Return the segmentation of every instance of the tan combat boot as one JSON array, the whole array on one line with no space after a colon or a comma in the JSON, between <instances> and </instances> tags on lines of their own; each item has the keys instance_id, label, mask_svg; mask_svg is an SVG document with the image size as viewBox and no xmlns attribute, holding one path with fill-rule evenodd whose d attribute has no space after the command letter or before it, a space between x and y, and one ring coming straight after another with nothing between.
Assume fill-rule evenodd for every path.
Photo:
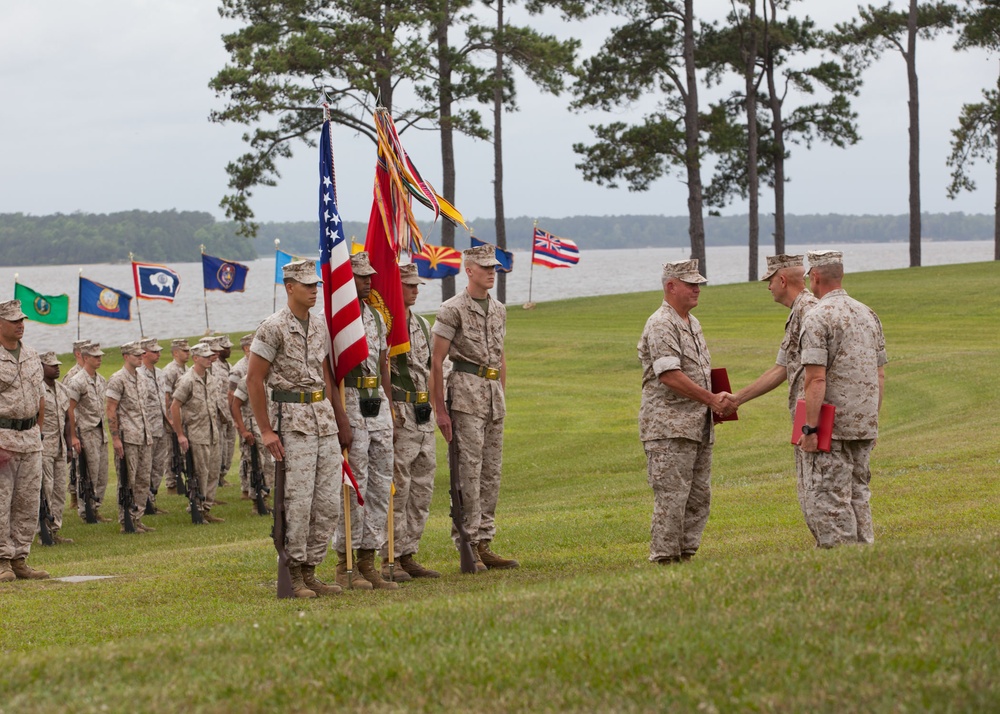
<instances>
[{"instance_id":1,"label":"tan combat boot","mask_svg":"<svg viewBox=\"0 0 1000 714\"><path fill-rule=\"evenodd\" d=\"M10 564L12 570L17 579L45 579L49 578L49 573L42 570L36 570L27 565L24 557L15 559L11 559Z\"/></svg>"},{"instance_id":2,"label":"tan combat boot","mask_svg":"<svg viewBox=\"0 0 1000 714\"><path fill-rule=\"evenodd\" d=\"M405 582L412 580L411 575L402 568L398 559L394 563L392 578L390 575L390 561L383 557L381 568L381 575L386 581Z\"/></svg>"},{"instance_id":3,"label":"tan combat boot","mask_svg":"<svg viewBox=\"0 0 1000 714\"><path fill-rule=\"evenodd\" d=\"M54 544L73 544L74 540L70 538L66 538L59 535L59 530L57 529L52 532L52 536Z\"/></svg>"},{"instance_id":4,"label":"tan combat boot","mask_svg":"<svg viewBox=\"0 0 1000 714\"><path fill-rule=\"evenodd\" d=\"M226 519L211 515L207 510L203 512L203 517L206 523L224 523Z\"/></svg>"},{"instance_id":5,"label":"tan combat boot","mask_svg":"<svg viewBox=\"0 0 1000 714\"><path fill-rule=\"evenodd\" d=\"M412 578L437 578L441 577L441 573L437 571L426 568L417 562L414 558L414 554L408 554L400 557L398 562L397 569L401 567Z\"/></svg>"},{"instance_id":6,"label":"tan combat boot","mask_svg":"<svg viewBox=\"0 0 1000 714\"><path fill-rule=\"evenodd\" d=\"M490 548L491 540L482 540L477 545L477 550L480 558L484 565L489 569L510 569L519 567L518 561L504 558L492 552Z\"/></svg>"},{"instance_id":7,"label":"tan combat boot","mask_svg":"<svg viewBox=\"0 0 1000 714\"><path fill-rule=\"evenodd\" d=\"M17 579L11 567L11 563L9 559L0 559L0 583L5 582L11 582Z\"/></svg>"},{"instance_id":8,"label":"tan combat boot","mask_svg":"<svg viewBox=\"0 0 1000 714\"><path fill-rule=\"evenodd\" d=\"M308 588L303 581L302 566L290 563L288 567L293 593L296 598L315 598L317 593Z\"/></svg>"},{"instance_id":9,"label":"tan combat boot","mask_svg":"<svg viewBox=\"0 0 1000 714\"><path fill-rule=\"evenodd\" d=\"M75 511L78 510L78 496L76 492L71 492L70 508Z\"/></svg>"},{"instance_id":10,"label":"tan combat boot","mask_svg":"<svg viewBox=\"0 0 1000 714\"><path fill-rule=\"evenodd\" d=\"M335 579L337 584L343 589L366 590L372 590L373 586L365 579L360 574L357 568L357 559L353 562L354 568L349 585L348 582L346 552L338 552L338 560Z\"/></svg>"},{"instance_id":11,"label":"tan combat boot","mask_svg":"<svg viewBox=\"0 0 1000 714\"><path fill-rule=\"evenodd\" d=\"M399 587L397 583L384 580L381 575L374 567L374 549L358 549L358 556L357 567L363 577L372 585L373 589L378 589L395 590Z\"/></svg>"},{"instance_id":12,"label":"tan combat boot","mask_svg":"<svg viewBox=\"0 0 1000 714\"><path fill-rule=\"evenodd\" d=\"M315 566L306 564L302 564L301 569L302 579L305 586L320 596L327 596L340 594L343 590L339 585L329 585L319 580L315 576Z\"/></svg>"}]
</instances>

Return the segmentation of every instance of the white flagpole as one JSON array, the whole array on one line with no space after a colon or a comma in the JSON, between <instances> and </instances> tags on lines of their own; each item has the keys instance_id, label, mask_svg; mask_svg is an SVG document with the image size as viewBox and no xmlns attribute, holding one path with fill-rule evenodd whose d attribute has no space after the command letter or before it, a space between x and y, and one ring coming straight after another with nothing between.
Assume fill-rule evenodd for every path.
<instances>
[{"instance_id":1,"label":"white flagpole","mask_svg":"<svg viewBox=\"0 0 1000 714\"><path fill-rule=\"evenodd\" d=\"M211 330L209 324L209 318L207 298L207 290L204 284L204 273L203 276L203 289L204 303L206 323L206 330L205 334L207 335L211 334ZM201 244L200 248L202 257L205 251L205 246ZM202 261L203 264L203 258Z\"/></svg>"},{"instance_id":2,"label":"white flagpole","mask_svg":"<svg viewBox=\"0 0 1000 714\"><path fill-rule=\"evenodd\" d=\"M534 253L535 245L534 241L535 235L535 230L537 227L537 219L535 219L533 226L533 231L531 239L531 265L529 271L529 291L528 302L523 305L524 309L531 309L535 306L531 299L532 297L533 274L534 260Z\"/></svg>"},{"instance_id":3,"label":"white flagpole","mask_svg":"<svg viewBox=\"0 0 1000 714\"><path fill-rule=\"evenodd\" d=\"M136 308L140 331L140 339L145 335L142 324L139 292L137 289L134 299L136 303ZM133 275L135 270L134 263L134 254L130 251L129 256L130 263L132 265Z\"/></svg>"}]
</instances>

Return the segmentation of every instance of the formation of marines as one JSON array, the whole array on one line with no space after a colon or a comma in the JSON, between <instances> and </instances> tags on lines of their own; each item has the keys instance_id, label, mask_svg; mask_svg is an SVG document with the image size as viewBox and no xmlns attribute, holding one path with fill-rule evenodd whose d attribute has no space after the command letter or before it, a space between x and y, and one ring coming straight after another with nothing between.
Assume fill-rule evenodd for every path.
<instances>
[{"instance_id":1,"label":"formation of marines","mask_svg":"<svg viewBox=\"0 0 1000 714\"><path fill-rule=\"evenodd\" d=\"M440 306L433 326L411 310L423 282L413 265L399 266L411 351L388 358L385 321L367 304L374 269L364 251L351 260L366 339L368 357L345 378L342 392L334 382L325 324L313 313L319 280L313 261L295 261L282 267L287 304L239 341L244 357L230 366L231 341L225 335L170 342L171 363L159 369L162 348L154 337L120 345L123 367L106 380L99 372L105 352L97 342L73 342L74 365L60 383L60 362L53 351L39 355L22 341L25 316L17 299L0 303L0 582L49 577L25 563L37 531L48 532L47 545L73 543L60 535L68 485L72 507L85 522L110 522L102 510L109 480L109 443L119 483L118 520L122 533L154 531L142 518L166 513L155 504L162 482L175 494L185 487L171 461L183 457L190 465L188 486L201 496L188 505L208 524L225 522L212 512L239 442L241 498L251 501L274 488L277 462L284 470L285 543L293 595L302 598L335 595L347 589L397 589L400 582L441 576L416 560L429 512L436 470L434 428L458 447L458 475L465 509L452 534L457 546L460 526L474 553L474 572L518 567L518 562L494 552L506 408L505 307L491 296L497 262L492 245L464 251L468 288ZM818 547L873 541L868 460L875 441L884 384L885 342L877 315L842 290L842 255L834 250L809 253L812 293L804 288L804 256L772 255L764 278L775 300L791 310L775 366L738 392L712 391L712 362L700 323L693 314L704 282L695 259L666 264L662 273L664 304L648 319L637 349L643 370L639 425L654 501L649 561L665 564L687 561L697 553L710 510L714 421L788 380L791 416L802 410L802 435L794 440L800 504ZM828 446L821 449L820 416L824 404L837 409ZM331 583L323 582L316 573L332 544L338 559ZM343 487L348 469L356 480L357 494Z\"/></svg>"}]
</instances>

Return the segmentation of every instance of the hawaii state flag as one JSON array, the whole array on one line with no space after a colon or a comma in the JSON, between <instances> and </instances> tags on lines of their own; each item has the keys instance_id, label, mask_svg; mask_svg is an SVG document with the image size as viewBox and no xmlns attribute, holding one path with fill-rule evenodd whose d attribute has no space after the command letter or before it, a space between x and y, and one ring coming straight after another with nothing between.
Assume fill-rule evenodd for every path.
<instances>
[{"instance_id":1,"label":"hawaii state flag","mask_svg":"<svg viewBox=\"0 0 1000 714\"><path fill-rule=\"evenodd\" d=\"M204 290L216 290L226 292L244 292L246 279L249 267L241 264L202 253Z\"/></svg>"},{"instance_id":2,"label":"hawaii state flag","mask_svg":"<svg viewBox=\"0 0 1000 714\"><path fill-rule=\"evenodd\" d=\"M320 265L323 284L324 315L332 345L331 354L334 378L337 383L341 382L349 372L367 358L368 346L342 222L338 211L331 137L331 123L328 116L323 124L320 143L319 236Z\"/></svg>"},{"instance_id":3,"label":"hawaii state flag","mask_svg":"<svg viewBox=\"0 0 1000 714\"><path fill-rule=\"evenodd\" d=\"M79 276L79 312L105 318L130 321L130 305L132 297L126 293Z\"/></svg>"},{"instance_id":4,"label":"hawaii state flag","mask_svg":"<svg viewBox=\"0 0 1000 714\"><path fill-rule=\"evenodd\" d=\"M440 279L458 274L461 268L462 258L462 253L454 248L430 245L425 243L422 250L418 253L413 254L412 261L417 265L418 275L423 278L434 279Z\"/></svg>"},{"instance_id":5,"label":"hawaii state flag","mask_svg":"<svg viewBox=\"0 0 1000 714\"><path fill-rule=\"evenodd\" d=\"M173 302L180 283L178 274L174 271L161 265L141 263L132 261L132 265L136 298L159 299Z\"/></svg>"},{"instance_id":6,"label":"hawaii state flag","mask_svg":"<svg viewBox=\"0 0 1000 714\"><path fill-rule=\"evenodd\" d=\"M550 268L567 268L579 262L579 250L577 244L570 240L556 237L549 233L536 227L534 230L532 262L539 265Z\"/></svg>"}]
</instances>

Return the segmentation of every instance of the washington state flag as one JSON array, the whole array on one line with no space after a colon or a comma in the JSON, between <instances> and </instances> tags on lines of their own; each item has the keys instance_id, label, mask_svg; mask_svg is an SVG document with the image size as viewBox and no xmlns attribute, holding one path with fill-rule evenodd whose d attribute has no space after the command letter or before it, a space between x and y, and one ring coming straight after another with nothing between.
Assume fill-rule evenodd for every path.
<instances>
[{"instance_id":1,"label":"washington state flag","mask_svg":"<svg viewBox=\"0 0 1000 714\"><path fill-rule=\"evenodd\" d=\"M15 291L14 298L21 301L22 309L27 319L43 323L56 325L68 323L69 301L69 296L65 294L53 296L41 294L24 285L15 282Z\"/></svg>"}]
</instances>

